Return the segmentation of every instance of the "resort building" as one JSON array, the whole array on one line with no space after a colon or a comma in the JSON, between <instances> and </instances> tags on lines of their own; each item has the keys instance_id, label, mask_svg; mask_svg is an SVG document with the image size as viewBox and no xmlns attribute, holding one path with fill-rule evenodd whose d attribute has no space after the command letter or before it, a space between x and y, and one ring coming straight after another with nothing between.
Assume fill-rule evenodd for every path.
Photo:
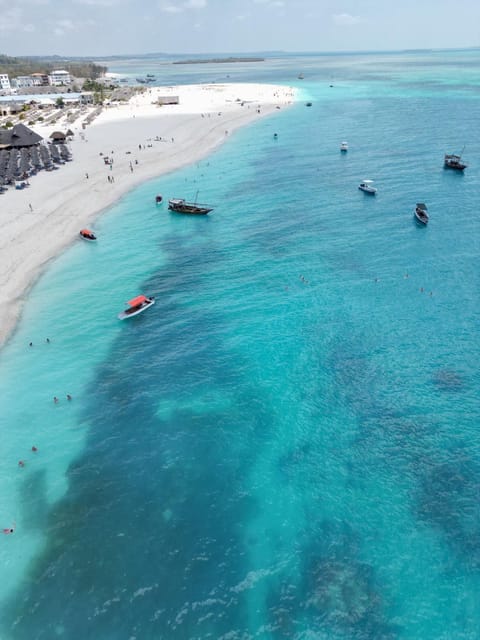
<instances>
[{"instance_id":1,"label":"resort building","mask_svg":"<svg viewBox=\"0 0 480 640\"><path fill-rule=\"evenodd\" d=\"M0 91L9 93L11 91L11 87L9 77L7 74L0 74Z\"/></svg>"},{"instance_id":2,"label":"resort building","mask_svg":"<svg viewBox=\"0 0 480 640\"><path fill-rule=\"evenodd\" d=\"M25 76L18 76L14 78L12 78L12 86L16 88L20 88L33 87L34 85L34 80L31 75L27 75Z\"/></svg>"},{"instance_id":3,"label":"resort building","mask_svg":"<svg viewBox=\"0 0 480 640\"><path fill-rule=\"evenodd\" d=\"M52 71L49 75L49 81L51 85L56 86L67 85L71 84L71 77L68 71L62 70Z\"/></svg>"},{"instance_id":4,"label":"resort building","mask_svg":"<svg viewBox=\"0 0 480 640\"><path fill-rule=\"evenodd\" d=\"M33 73L32 72L31 77L33 80L33 86L47 86L51 83L49 83L49 78L48 74L38 73Z\"/></svg>"}]
</instances>

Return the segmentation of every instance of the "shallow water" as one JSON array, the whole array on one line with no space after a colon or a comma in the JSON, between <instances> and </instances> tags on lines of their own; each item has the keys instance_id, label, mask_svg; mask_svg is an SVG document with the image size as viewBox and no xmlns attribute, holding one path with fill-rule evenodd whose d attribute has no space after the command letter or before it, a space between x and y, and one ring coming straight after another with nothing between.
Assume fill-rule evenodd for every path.
<instances>
[{"instance_id":1,"label":"shallow water","mask_svg":"<svg viewBox=\"0 0 480 640\"><path fill-rule=\"evenodd\" d=\"M292 69L306 73L299 85L314 105L296 105L233 135L219 151L199 164L146 184L124 198L95 224L99 244L79 243L55 261L34 289L15 336L1 354L1 527L16 523L16 533L0 540L0 636L7 639L228 638L430 639L478 637L480 581L478 394L478 320L479 225L476 213L479 185L480 147L475 138L480 106L466 60L478 61L478 51L446 54L317 58L275 60L264 80L291 82ZM199 219L175 215L154 204L154 195L193 198L197 190L215 212ZM115 318L127 299L140 292L157 296L155 307L123 324ZM462 150L470 166L463 175L442 169L443 153ZM431 223L422 229L412 219L416 201L428 203ZM356 188L362 178L374 178L379 193L373 199ZM339 142L349 140L349 153L340 155Z\"/></svg>"}]
</instances>

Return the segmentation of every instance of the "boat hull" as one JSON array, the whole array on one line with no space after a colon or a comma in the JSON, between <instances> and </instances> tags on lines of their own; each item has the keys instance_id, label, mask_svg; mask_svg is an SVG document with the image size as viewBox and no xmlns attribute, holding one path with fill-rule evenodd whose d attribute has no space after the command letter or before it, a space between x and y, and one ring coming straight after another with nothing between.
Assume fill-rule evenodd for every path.
<instances>
[{"instance_id":1,"label":"boat hull","mask_svg":"<svg viewBox=\"0 0 480 640\"><path fill-rule=\"evenodd\" d=\"M201 205L197 205L194 203L189 203L183 200L169 200L168 209L173 212L181 214L194 215L205 215L214 210L210 207Z\"/></svg>"},{"instance_id":2,"label":"boat hull","mask_svg":"<svg viewBox=\"0 0 480 640\"><path fill-rule=\"evenodd\" d=\"M136 316L142 313L149 308L155 304L155 300L152 298L146 303L141 305L137 308L126 309L118 314L118 319L123 320Z\"/></svg>"},{"instance_id":3,"label":"boat hull","mask_svg":"<svg viewBox=\"0 0 480 640\"><path fill-rule=\"evenodd\" d=\"M97 238L92 233L92 236L88 236L81 233L79 234L82 239L88 242L96 242Z\"/></svg>"},{"instance_id":4,"label":"boat hull","mask_svg":"<svg viewBox=\"0 0 480 640\"><path fill-rule=\"evenodd\" d=\"M363 191L365 193L371 195L375 195L377 191L377 189L372 187L365 187L359 186L359 189Z\"/></svg>"}]
</instances>

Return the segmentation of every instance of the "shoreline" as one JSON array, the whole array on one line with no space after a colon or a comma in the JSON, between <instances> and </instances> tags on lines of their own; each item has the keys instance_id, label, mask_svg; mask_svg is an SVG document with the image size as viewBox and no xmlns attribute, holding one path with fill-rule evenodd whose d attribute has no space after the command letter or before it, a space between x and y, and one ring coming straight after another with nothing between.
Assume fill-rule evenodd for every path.
<instances>
[{"instance_id":1,"label":"shoreline","mask_svg":"<svg viewBox=\"0 0 480 640\"><path fill-rule=\"evenodd\" d=\"M205 158L229 138L230 134L240 128L289 105L295 100L295 89L286 86L251 84L213 84L152 88L132 98L126 103L107 106L92 123L83 128L84 115L72 124L59 123L30 127L47 141L53 131L72 129L74 136L68 144L74 159L52 172L42 171L30 179L30 187L20 191L11 188L1 196L3 227L0 243L2 258L0 265L0 349L13 334L29 292L50 262L77 240L80 228L88 226L130 190L147 181L177 170ZM161 106L154 104L159 96L179 96L179 104ZM107 166L103 157L113 158L113 164Z\"/></svg>"}]
</instances>

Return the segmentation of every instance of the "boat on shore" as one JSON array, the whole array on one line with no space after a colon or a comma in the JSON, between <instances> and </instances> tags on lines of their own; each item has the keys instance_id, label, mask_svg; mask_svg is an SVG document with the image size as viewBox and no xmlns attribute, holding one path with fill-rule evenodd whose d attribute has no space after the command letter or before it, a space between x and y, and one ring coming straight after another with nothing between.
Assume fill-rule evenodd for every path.
<instances>
[{"instance_id":1,"label":"boat on shore","mask_svg":"<svg viewBox=\"0 0 480 640\"><path fill-rule=\"evenodd\" d=\"M87 241L96 241L97 239L96 235L90 230L85 228L85 229L80 230L79 235L80 233L80 237Z\"/></svg>"},{"instance_id":2,"label":"boat on shore","mask_svg":"<svg viewBox=\"0 0 480 640\"><path fill-rule=\"evenodd\" d=\"M444 168L448 168L453 169L459 171L463 171L468 165L461 160L461 155L453 154L445 154L444 159Z\"/></svg>"},{"instance_id":3,"label":"boat on shore","mask_svg":"<svg viewBox=\"0 0 480 640\"><path fill-rule=\"evenodd\" d=\"M174 198L168 200L168 209L174 212L184 214L203 215L207 214L213 210L213 208L207 205L198 204L195 202L192 203L180 198Z\"/></svg>"},{"instance_id":4,"label":"boat on shore","mask_svg":"<svg viewBox=\"0 0 480 640\"><path fill-rule=\"evenodd\" d=\"M127 302L128 307L123 311L118 314L118 319L123 320L135 316L143 312L155 303L155 298L152 296L148 297L144 295L138 295L132 299Z\"/></svg>"},{"instance_id":5,"label":"boat on shore","mask_svg":"<svg viewBox=\"0 0 480 640\"><path fill-rule=\"evenodd\" d=\"M414 216L416 221L423 225L428 225L429 217L427 211L427 207L425 203L417 203L414 212Z\"/></svg>"},{"instance_id":6,"label":"boat on shore","mask_svg":"<svg viewBox=\"0 0 480 640\"><path fill-rule=\"evenodd\" d=\"M375 195L377 192L377 188L376 188L372 186L373 180L365 179L367 180L364 180L360 183L358 188L366 193L371 195Z\"/></svg>"}]
</instances>

